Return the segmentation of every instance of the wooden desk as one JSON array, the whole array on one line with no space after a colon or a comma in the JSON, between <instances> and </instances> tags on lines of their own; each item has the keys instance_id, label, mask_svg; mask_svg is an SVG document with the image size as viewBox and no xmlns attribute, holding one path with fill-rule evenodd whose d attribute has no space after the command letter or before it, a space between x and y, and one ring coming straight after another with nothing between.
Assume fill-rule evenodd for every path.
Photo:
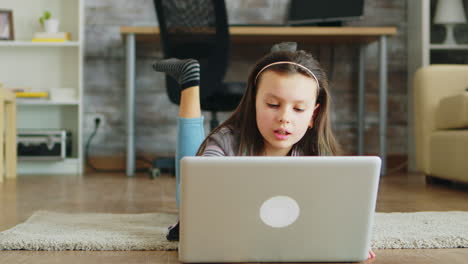
<instances>
[{"instance_id":1,"label":"wooden desk","mask_svg":"<svg viewBox=\"0 0 468 264\"><path fill-rule=\"evenodd\" d=\"M229 28L232 43L275 43L288 40L300 43L368 43L376 41L383 35L396 35L396 28L392 27L256 27L244 27L238 26ZM160 35L159 27L143 27L123 26L120 30L122 35L135 34L137 42L152 42L159 43L160 39Z\"/></svg>"},{"instance_id":2,"label":"wooden desk","mask_svg":"<svg viewBox=\"0 0 468 264\"><path fill-rule=\"evenodd\" d=\"M360 45L359 60L358 95L358 139L357 146L359 155L364 155L364 116L365 108L364 104L365 92L365 57L366 45L372 42L379 41L379 111L379 140L380 148L379 155L382 159L382 174L386 173L387 100L387 37L397 34L396 27L248 27L234 26L229 28L231 40L234 44L253 43L268 43L272 44L284 41L291 41L302 43L356 44ZM135 170L134 117L135 77L135 50L136 42L160 42L159 27L143 27L123 26L120 30L126 41L127 115L127 175L132 176Z\"/></svg>"}]
</instances>

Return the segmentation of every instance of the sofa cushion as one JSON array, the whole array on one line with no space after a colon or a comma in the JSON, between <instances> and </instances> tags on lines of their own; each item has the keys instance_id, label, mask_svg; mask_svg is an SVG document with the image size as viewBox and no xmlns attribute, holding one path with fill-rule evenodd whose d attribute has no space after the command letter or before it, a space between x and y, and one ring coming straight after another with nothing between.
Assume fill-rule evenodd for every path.
<instances>
[{"instance_id":1,"label":"sofa cushion","mask_svg":"<svg viewBox=\"0 0 468 264\"><path fill-rule=\"evenodd\" d=\"M436 127L439 129L447 129L468 128L468 92L463 93L441 99L438 107L436 113Z\"/></svg>"},{"instance_id":2,"label":"sofa cushion","mask_svg":"<svg viewBox=\"0 0 468 264\"><path fill-rule=\"evenodd\" d=\"M468 129L464 130L440 130L432 133L430 139L429 168L429 175L461 182L468 182Z\"/></svg>"}]
</instances>

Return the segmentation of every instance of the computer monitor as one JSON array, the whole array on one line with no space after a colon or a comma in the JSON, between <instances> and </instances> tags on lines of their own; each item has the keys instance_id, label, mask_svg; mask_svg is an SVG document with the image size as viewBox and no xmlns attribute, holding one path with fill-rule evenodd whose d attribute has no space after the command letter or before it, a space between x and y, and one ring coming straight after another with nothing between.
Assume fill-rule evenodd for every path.
<instances>
[{"instance_id":1,"label":"computer monitor","mask_svg":"<svg viewBox=\"0 0 468 264\"><path fill-rule=\"evenodd\" d=\"M364 0L291 0L290 2L287 20L287 25L316 25L333 23L337 25L344 21L355 20L361 18L364 12Z\"/></svg>"}]
</instances>

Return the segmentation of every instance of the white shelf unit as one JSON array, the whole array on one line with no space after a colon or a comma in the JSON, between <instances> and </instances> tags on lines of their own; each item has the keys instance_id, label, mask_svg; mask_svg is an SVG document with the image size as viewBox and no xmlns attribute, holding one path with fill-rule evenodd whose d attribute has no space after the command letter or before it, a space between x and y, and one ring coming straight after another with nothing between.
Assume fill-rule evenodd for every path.
<instances>
[{"instance_id":1,"label":"white shelf unit","mask_svg":"<svg viewBox=\"0 0 468 264\"><path fill-rule=\"evenodd\" d=\"M408 167L410 171L416 171L415 162L414 129L413 104L413 93L412 84L414 73L421 67L429 65L434 62L430 58L436 52L446 52L446 54L463 51L468 51L468 43L453 45L446 45L439 43L431 43L431 33L434 30L433 17L431 17L431 7L434 8L437 2L436 0L409 0L407 3L408 10L407 14L408 26L408 53L407 57L408 77L407 89L408 99ZM465 9L468 8L465 0ZM445 63L450 64L451 62L447 60Z\"/></svg>"},{"instance_id":2,"label":"white shelf unit","mask_svg":"<svg viewBox=\"0 0 468 264\"><path fill-rule=\"evenodd\" d=\"M17 99L17 105L43 105L47 106L58 105L77 105L77 106L81 103L78 101L61 101L43 100L25 100Z\"/></svg>"},{"instance_id":3,"label":"white shelf unit","mask_svg":"<svg viewBox=\"0 0 468 264\"><path fill-rule=\"evenodd\" d=\"M18 100L17 107L17 129L53 129L70 131L72 135L72 155L61 161L18 161L18 174L52 174L73 175L82 174L83 170L82 130L83 94L84 16L84 0L2 0L0 8L13 10L14 35L16 39L8 41L0 41L0 81L6 87L15 88L28 87L35 91L51 91L51 89L70 88L75 90L76 98L64 101L38 100ZM45 10L50 11L53 17L60 21L59 31L70 32L72 37L71 41L65 42L32 42L33 34L41 30L38 20Z\"/></svg>"},{"instance_id":4,"label":"white shelf unit","mask_svg":"<svg viewBox=\"0 0 468 264\"><path fill-rule=\"evenodd\" d=\"M82 43L77 41L57 42L41 42L21 41L1 41L0 43L0 47L79 47Z\"/></svg>"}]
</instances>

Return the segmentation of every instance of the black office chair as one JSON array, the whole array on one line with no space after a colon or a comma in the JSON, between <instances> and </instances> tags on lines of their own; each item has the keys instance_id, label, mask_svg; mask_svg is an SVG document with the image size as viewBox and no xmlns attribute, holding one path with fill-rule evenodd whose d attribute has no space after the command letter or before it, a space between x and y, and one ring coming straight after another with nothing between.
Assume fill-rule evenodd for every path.
<instances>
[{"instance_id":1,"label":"black office chair","mask_svg":"<svg viewBox=\"0 0 468 264\"><path fill-rule=\"evenodd\" d=\"M223 82L228 65L230 41L227 14L224 0L154 0L155 7L159 24L162 49L164 58L174 57L179 59L192 58L197 59L200 64L200 85L201 109L211 112L210 128L213 129L219 125L217 114L219 112L233 111L237 106L245 90L245 83L237 82ZM157 177L162 169L167 169L174 173L175 162L173 158L158 158L153 163L152 178ZM166 76L166 89L170 101L178 105L180 104L180 94L177 82Z\"/></svg>"},{"instance_id":2,"label":"black office chair","mask_svg":"<svg viewBox=\"0 0 468 264\"><path fill-rule=\"evenodd\" d=\"M200 87L201 106L202 110L211 112L210 128L214 129L219 123L216 112L223 111L233 111L237 106L243 94L245 87L245 83L235 82L223 82L228 65L230 41L227 14L224 0L154 0L155 7L159 24L163 56L167 58L175 57L180 59L189 58L197 59L200 63L200 72L201 76ZM180 94L177 89L178 83L171 78L166 77L166 86L168 95L171 101L176 104L180 104Z\"/></svg>"}]
</instances>

